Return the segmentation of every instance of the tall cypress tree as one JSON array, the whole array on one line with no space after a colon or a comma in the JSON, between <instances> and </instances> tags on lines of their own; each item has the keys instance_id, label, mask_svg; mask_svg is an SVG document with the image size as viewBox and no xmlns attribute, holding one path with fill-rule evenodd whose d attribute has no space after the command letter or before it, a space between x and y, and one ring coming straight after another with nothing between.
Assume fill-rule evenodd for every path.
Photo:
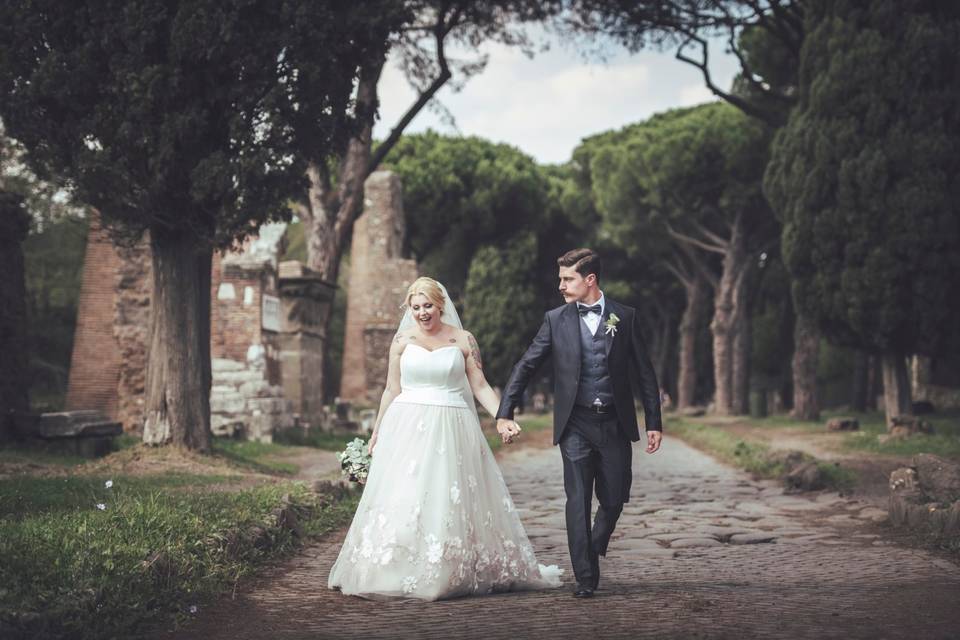
<instances>
[{"instance_id":1,"label":"tall cypress tree","mask_svg":"<svg viewBox=\"0 0 960 640\"><path fill-rule=\"evenodd\" d=\"M960 68L955 63L960 44L960 4L933 0L877 0L867 3L850 0L817 0L807 4L807 34L802 51L798 106L776 138L765 180L767 197L783 221L783 257L792 277L795 302L836 341L884 355L887 417L910 412L905 355L958 349L957 317L960 305L960 215Z\"/></svg>"}]
</instances>

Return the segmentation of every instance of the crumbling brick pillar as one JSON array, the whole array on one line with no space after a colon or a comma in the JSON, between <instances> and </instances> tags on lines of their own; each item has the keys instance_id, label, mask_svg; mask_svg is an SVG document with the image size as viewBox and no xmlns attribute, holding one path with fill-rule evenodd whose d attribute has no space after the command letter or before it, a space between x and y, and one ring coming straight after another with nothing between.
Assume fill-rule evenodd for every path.
<instances>
[{"instance_id":1,"label":"crumbling brick pillar","mask_svg":"<svg viewBox=\"0 0 960 640\"><path fill-rule=\"evenodd\" d=\"M399 177L391 171L376 171L365 182L365 210L355 224L352 239L346 324L340 395L342 399L361 404L377 405L384 386L390 341L399 323L406 290L418 276L416 261L402 258L405 229L402 201L402 187Z\"/></svg>"}]
</instances>

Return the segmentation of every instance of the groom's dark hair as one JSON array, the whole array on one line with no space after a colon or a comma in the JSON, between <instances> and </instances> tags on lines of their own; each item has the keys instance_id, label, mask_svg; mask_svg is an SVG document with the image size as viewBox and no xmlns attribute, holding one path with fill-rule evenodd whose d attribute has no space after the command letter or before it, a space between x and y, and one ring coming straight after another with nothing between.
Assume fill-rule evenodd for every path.
<instances>
[{"instance_id":1,"label":"groom's dark hair","mask_svg":"<svg viewBox=\"0 0 960 640\"><path fill-rule=\"evenodd\" d=\"M591 274L595 274L598 285L600 281L602 268L601 259L599 254L591 249L587 248L580 248L569 251L561 256L557 260L558 266L565 267L573 267L584 278Z\"/></svg>"}]
</instances>

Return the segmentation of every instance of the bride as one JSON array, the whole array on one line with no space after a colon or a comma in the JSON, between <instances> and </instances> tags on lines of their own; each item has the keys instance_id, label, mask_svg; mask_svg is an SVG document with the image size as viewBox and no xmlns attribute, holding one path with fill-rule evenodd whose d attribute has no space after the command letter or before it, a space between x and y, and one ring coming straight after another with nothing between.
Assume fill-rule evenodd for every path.
<instances>
[{"instance_id":1,"label":"bride","mask_svg":"<svg viewBox=\"0 0 960 640\"><path fill-rule=\"evenodd\" d=\"M561 569L539 565L498 467L480 427L473 397L493 416L500 401L484 377L478 345L472 334L462 329L457 312L442 285L426 276L411 284L406 297L407 310L390 350L387 380L375 426L368 446L373 457L362 498L337 560L331 569L328 586L346 594L372 598L396 597L429 600L502 591L559 587ZM505 429L499 433L506 443L518 432Z\"/></svg>"}]
</instances>

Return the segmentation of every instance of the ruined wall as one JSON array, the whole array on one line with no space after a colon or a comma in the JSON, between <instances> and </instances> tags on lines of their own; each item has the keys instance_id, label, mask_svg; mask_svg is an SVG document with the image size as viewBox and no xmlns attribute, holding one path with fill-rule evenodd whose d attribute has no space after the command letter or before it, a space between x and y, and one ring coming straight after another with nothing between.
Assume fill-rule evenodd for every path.
<instances>
[{"instance_id":1,"label":"ruined wall","mask_svg":"<svg viewBox=\"0 0 960 640\"><path fill-rule=\"evenodd\" d=\"M401 306L407 289L418 276L416 261L402 258L405 228L402 200L402 188L399 176L389 171L376 171L365 182L365 210L355 224L352 238L348 298L340 398L359 404L378 404L385 382L389 345L402 315Z\"/></svg>"},{"instance_id":2,"label":"ruined wall","mask_svg":"<svg viewBox=\"0 0 960 640\"><path fill-rule=\"evenodd\" d=\"M67 410L87 409L100 411L115 419L117 414L117 394L121 355L114 331L116 286L121 259L106 233L101 226L99 216L91 211L78 311L65 406Z\"/></svg>"}]
</instances>

